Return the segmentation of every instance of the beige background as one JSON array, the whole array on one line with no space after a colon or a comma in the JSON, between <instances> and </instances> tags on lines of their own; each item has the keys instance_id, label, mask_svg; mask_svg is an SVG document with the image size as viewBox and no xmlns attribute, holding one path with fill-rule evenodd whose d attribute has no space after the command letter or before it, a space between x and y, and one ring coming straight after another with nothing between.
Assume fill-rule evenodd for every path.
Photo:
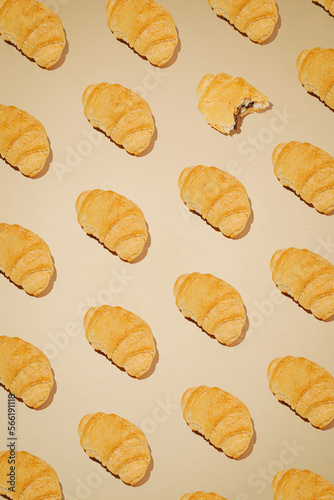
<instances>
[{"instance_id":1,"label":"beige background","mask_svg":"<svg viewBox=\"0 0 334 500\"><path fill-rule=\"evenodd\" d=\"M57 386L51 404L37 412L17 401L17 432L19 449L30 451L50 463L57 470L66 499L122 500L179 499L184 493L197 490L213 491L231 500L272 499L270 481L279 468L308 468L333 481L334 426L322 431L314 428L276 400L269 389L265 371L273 357L290 354L304 356L334 372L334 321L321 322L278 292L271 279L269 260L276 249L288 246L306 247L319 253L334 263L333 215L321 215L280 184L272 172L271 155L277 143L292 140L309 141L333 154L333 112L305 91L298 80L294 62L303 48L334 46L334 18L309 0L278 0L280 19L274 37L262 46L255 44L213 13L206 0L163 0L164 6L173 14L181 39L174 61L164 69L156 69L109 33L104 12L106 1L44 0L61 15L69 46L63 62L55 70L45 71L18 52L14 47L0 40L0 103L16 105L37 117L47 129L53 156L48 168L38 179L26 178L0 159L0 221L19 224L39 234L50 245L57 272L52 290L43 297L33 299L0 275L1 333L24 338L45 350L51 359ZM123 306L147 320L155 335L159 356L153 372L143 380L134 380L92 349L83 335L82 318L88 307L104 303ZM153 458L150 473L139 487L129 487L88 458L80 446L76 428L82 416L95 411L115 412L141 426L147 435ZM158 128L153 147L139 158L132 157L90 126L83 113L81 97L86 85L103 81L122 84L139 92L149 102ZM86 235L77 222L74 207L77 196L85 189L111 189L132 199L145 212L151 240L144 258L132 264L125 263ZM248 322L240 344L230 348L219 344L182 316L174 304L173 285L179 274L195 271L208 272L226 280L240 291L247 309ZM254 215L245 233L235 241L226 238L185 208L180 198L177 182L181 170L195 164L214 165L233 174L247 187ZM246 456L232 461L190 430L183 420L179 402L186 388L200 384L215 385L240 397L247 405L254 421L255 437ZM203 74L224 72L243 77L271 98L272 108L267 112L246 117L239 133L229 138L210 128L197 108L196 88ZM6 419L7 391L0 389L0 447L6 447Z\"/></svg>"}]
</instances>

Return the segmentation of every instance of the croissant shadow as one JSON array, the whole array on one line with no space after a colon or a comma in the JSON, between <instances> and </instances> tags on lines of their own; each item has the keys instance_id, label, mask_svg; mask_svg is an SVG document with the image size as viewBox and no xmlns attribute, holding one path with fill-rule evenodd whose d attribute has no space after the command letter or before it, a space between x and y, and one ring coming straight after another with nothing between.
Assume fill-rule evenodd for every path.
<instances>
[{"instance_id":1,"label":"croissant shadow","mask_svg":"<svg viewBox=\"0 0 334 500\"><path fill-rule=\"evenodd\" d=\"M48 69L48 71L52 71L57 69L61 66L62 66L65 61L67 55L69 51L69 45L66 31L63 27L65 35L65 45L62 53L60 58L52 67Z\"/></svg>"},{"instance_id":2,"label":"croissant shadow","mask_svg":"<svg viewBox=\"0 0 334 500\"><path fill-rule=\"evenodd\" d=\"M54 284L57 278L57 271L55 265L54 259L52 255L51 254L51 258L53 263L53 269L54 267L53 273L51 277L48 285L44 291L37 296L35 297L38 298L42 298L49 294L53 288L54 286Z\"/></svg>"},{"instance_id":3,"label":"croissant shadow","mask_svg":"<svg viewBox=\"0 0 334 500\"><path fill-rule=\"evenodd\" d=\"M292 409L290 405L287 403L281 400L278 400L278 401L281 405L285 406L291 411L299 418L309 425L313 427L315 429L319 431L326 431L334 428L334 420L333 420L325 427L321 429L320 428L315 426L306 418L301 416L296 410Z\"/></svg>"},{"instance_id":4,"label":"croissant shadow","mask_svg":"<svg viewBox=\"0 0 334 500\"><path fill-rule=\"evenodd\" d=\"M233 460L239 461L243 460L249 456L253 450L255 444L257 439L255 430L253 420L251 419L253 426L253 435L248 447L243 454L236 458L231 457L225 454L223 450L223 449L217 447L206 438L205 439L204 435L197 431L192 429L193 433L199 436L203 439L212 447L217 451L222 454L226 456L228 459Z\"/></svg>"},{"instance_id":5,"label":"croissant shadow","mask_svg":"<svg viewBox=\"0 0 334 500\"><path fill-rule=\"evenodd\" d=\"M334 321L334 314L326 320L322 320L321 318L318 318L315 316L313 314L310 310L306 309L297 301L290 295L287 293L280 290L283 295L291 300L300 308L308 314L313 317L319 321L323 321L325 323L330 323Z\"/></svg>"},{"instance_id":6,"label":"croissant shadow","mask_svg":"<svg viewBox=\"0 0 334 500\"><path fill-rule=\"evenodd\" d=\"M39 411L47 408L50 406L54 399L54 397L57 391L57 384L54 373L54 370L51 368L52 373L54 381L54 383L49 395L48 399L38 408L36 408L36 411Z\"/></svg>"},{"instance_id":7,"label":"croissant shadow","mask_svg":"<svg viewBox=\"0 0 334 500\"><path fill-rule=\"evenodd\" d=\"M329 10L325 10L327 9L322 5L318 3L316 3L317 6L321 8L328 14L332 17L334 18L334 16Z\"/></svg>"},{"instance_id":8,"label":"croissant shadow","mask_svg":"<svg viewBox=\"0 0 334 500\"><path fill-rule=\"evenodd\" d=\"M124 262L130 264L138 263L144 259L148 252L148 248L149 248L151 244L151 239L149 231L148 234L147 240L141 253L138 257L131 262L129 262L125 260L120 257L119 256L116 251L111 250L102 242L96 237L92 234L84 233L90 238L96 241L102 245L105 249L113 255L118 257L119 258ZM146 225L148 229L148 225L146 221Z\"/></svg>"},{"instance_id":9,"label":"croissant shadow","mask_svg":"<svg viewBox=\"0 0 334 500\"><path fill-rule=\"evenodd\" d=\"M283 188L287 189L286 190L291 192L296 196L310 208L317 211L318 214L326 216L330 216L334 215L334 206L331 212L330 212L326 214L317 210L316 209L312 204L306 201L291 188L282 184Z\"/></svg>"},{"instance_id":10,"label":"croissant shadow","mask_svg":"<svg viewBox=\"0 0 334 500\"><path fill-rule=\"evenodd\" d=\"M51 163L53 158L53 153L50 147L50 141L48 137L49 147L50 151L45 164L41 171L36 175L32 177L21 172L19 168L11 164L2 156L0 157L4 162L4 163L10 167L14 170L21 173L25 178L30 179L37 179L45 175L49 169Z\"/></svg>"},{"instance_id":11,"label":"croissant shadow","mask_svg":"<svg viewBox=\"0 0 334 500\"><path fill-rule=\"evenodd\" d=\"M334 112L334 109L332 108L318 96L318 95L311 91L307 90L307 93L316 98L327 108L332 112Z\"/></svg>"},{"instance_id":12,"label":"croissant shadow","mask_svg":"<svg viewBox=\"0 0 334 500\"><path fill-rule=\"evenodd\" d=\"M243 120L249 115L245 115L245 116L237 118L236 123L234 129L230 131L227 135L231 137L235 136L233 135L238 135L242 132L241 127ZM269 104L266 108L254 111L256 112L254 113L261 114L271 110L273 108L273 104L269 102ZM251 115L255 112L251 113L248 113Z\"/></svg>"},{"instance_id":13,"label":"croissant shadow","mask_svg":"<svg viewBox=\"0 0 334 500\"><path fill-rule=\"evenodd\" d=\"M126 483L123 483L129 486L136 487L145 484L148 480L153 469L154 465L154 463L152 455L151 455L151 459L145 474L143 478L137 483L134 485L130 485ZM91 460L96 463L100 466L104 468L104 470L118 480L121 480L119 476L118 475L113 473L97 459L88 455L90 460ZM149 445L148 445L150 453L151 454L151 449Z\"/></svg>"}]
</instances>

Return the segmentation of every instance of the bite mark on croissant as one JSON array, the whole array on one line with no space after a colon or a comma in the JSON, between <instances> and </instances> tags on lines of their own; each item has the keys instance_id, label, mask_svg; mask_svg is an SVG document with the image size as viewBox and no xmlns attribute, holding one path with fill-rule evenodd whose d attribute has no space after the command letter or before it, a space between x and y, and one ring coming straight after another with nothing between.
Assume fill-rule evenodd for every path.
<instances>
[{"instance_id":1,"label":"bite mark on croissant","mask_svg":"<svg viewBox=\"0 0 334 500\"><path fill-rule=\"evenodd\" d=\"M239 77L236 78L224 73L216 74L208 74L203 77L200 82L197 89L197 94L199 101L198 108L204 116L208 124L217 130L226 135L237 129L240 119L249 114L254 112L258 112L268 108L270 104L268 98L254 87L246 82L243 78Z\"/></svg>"}]
</instances>

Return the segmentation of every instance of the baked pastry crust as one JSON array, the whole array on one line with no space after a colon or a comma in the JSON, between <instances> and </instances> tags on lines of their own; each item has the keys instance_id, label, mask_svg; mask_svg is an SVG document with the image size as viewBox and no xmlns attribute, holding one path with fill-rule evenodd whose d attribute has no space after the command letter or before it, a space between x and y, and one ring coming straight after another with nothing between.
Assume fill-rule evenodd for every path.
<instances>
[{"instance_id":1,"label":"baked pastry crust","mask_svg":"<svg viewBox=\"0 0 334 500\"><path fill-rule=\"evenodd\" d=\"M240 77L233 77L225 73L216 74L208 74L203 77L200 82L197 89L197 94L199 101L198 107L209 125L227 136L237 127L239 119L251 113L261 111L268 107L270 103L266 96Z\"/></svg>"},{"instance_id":2,"label":"baked pastry crust","mask_svg":"<svg viewBox=\"0 0 334 500\"><path fill-rule=\"evenodd\" d=\"M148 235L147 226L143 213L137 205L127 198L112 191L107 191L97 189L90 191L86 191L80 194L75 205L78 221L86 233L94 236L110 250L116 253L121 259L131 262L141 254L144 248Z\"/></svg>"},{"instance_id":3,"label":"baked pastry crust","mask_svg":"<svg viewBox=\"0 0 334 500\"><path fill-rule=\"evenodd\" d=\"M237 0L233 1L229 0L208 0L210 5L216 14L225 18L241 32L246 34L253 42L262 43L271 36L278 20L278 13L276 4L274 0Z\"/></svg>"},{"instance_id":4,"label":"baked pastry crust","mask_svg":"<svg viewBox=\"0 0 334 500\"><path fill-rule=\"evenodd\" d=\"M61 488L57 474L53 468L47 463L41 459L25 451L15 451L15 493L8 489L10 485L8 482L11 470L10 455L10 451L0 452L0 495L3 495L13 500L32 500L45 499L60 500L63 498Z\"/></svg>"},{"instance_id":5,"label":"baked pastry crust","mask_svg":"<svg viewBox=\"0 0 334 500\"><path fill-rule=\"evenodd\" d=\"M27 406L34 408L39 408L48 398L54 383L53 372L48 358L39 348L17 337L0 336L0 383L8 390L18 398L22 399Z\"/></svg>"},{"instance_id":6,"label":"baked pastry crust","mask_svg":"<svg viewBox=\"0 0 334 500\"><path fill-rule=\"evenodd\" d=\"M54 270L53 262L49 248L45 241L33 232L18 225L11 225L4 223L0 223L0 269L12 282L21 287L29 294L36 296L42 293L47 287L53 274Z\"/></svg>"},{"instance_id":7,"label":"baked pastry crust","mask_svg":"<svg viewBox=\"0 0 334 500\"><path fill-rule=\"evenodd\" d=\"M275 358L270 364L267 373L270 388L278 400L286 403L302 417L308 419L313 426L323 428L327 426L334 418L334 378L327 370L315 363L303 357L284 356L284 357Z\"/></svg>"},{"instance_id":8,"label":"baked pastry crust","mask_svg":"<svg viewBox=\"0 0 334 500\"><path fill-rule=\"evenodd\" d=\"M189 493L182 496L181 500L228 500L225 498L220 496L215 493L211 492L210 493L206 493L202 491L196 491L198 492Z\"/></svg>"},{"instance_id":9,"label":"baked pastry crust","mask_svg":"<svg viewBox=\"0 0 334 500\"><path fill-rule=\"evenodd\" d=\"M79 424L78 431L80 438L80 443L82 447L89 456L96 459L104 465L109 471L118 476L124 483L132 485L136 484L144 477L151 459L150 452L146 437L142 431L137 426L125 419L113 414L100 413L90 414L83 417Z\"/></svg>"},{"instance_id":10,"label":"baked pastry crust","mask_svg":"<svg viewBox=\"0 0 334 500\"><path fill-rule=\"evenodd\" d=\"M160 67L167 63L172 57L178 42L178 36L173 17L164 7L152 0L136 0L135 2L128 0L109 0L106 9L106 14L108 21L108 26L114 35L119 39L124 41L139 54L147 58L151 64L156 65Z\"/></svg>"},{"instance_id":11,"label":"baked pastry crust","mask_svg":"<svg viewBox=\"0 0 334 500\"><path fill-rule=\"evenodd\" d=\"M299 249L291 247L289 248L276 251L271 260L270 265L273 281L281 291L286 293L291 296L304 308L311 311L314 316L319 319L326 320L334 314L334 267L329 261L317 254L305 249Z\"/></svg>"},{"instance_id":12,"label":"baked pastry crust","mask_svg":"<svg viewBox=\"0 0 334 500\"><path fill-rule=\"evenodd\" d=\"M334 110L334 49L330 48L328 49L317 47L316 48L303 50L298 57L296 65L297 66L298 76L299 80L307 91L316 95L329 107Z\"/></svg>"},{"instance_id":13,"label":"baked pastry crust","mask_svg":"<svg viewBox=\"0 0 334 500\"><path fill-rule=\"evenodd\" d=\"M102 352L118 366L125 369L128 374L134 377L139 378L145 374L150 368L156 352L155 344L151 328L145 321L135 314L120 307L112 307L107 305L103 305L99 307L93 307L88 310L84 318L84 325L86 333L86 337L95 350Z\"/></svg>"},{"instance_id":14,"label":"baked pastry crust","mask_svg":"<svg viewBox=\"0 0 334 500\"><path fill-rule=\"evenodd\" d=\"M104 82L99 84L94 84L87 87L83 94L82 101L85 116L94 127L100 129L116 143L124 147L127 152L134 155L138 155L144 151L149 145L154 132L154 122L150 107L146 101L140 96L131 90L118 84L111 84Z\"/></svg>"},{"instance_id":15,"label":"baked pastry crust","mask_svg":"<svg viewBox=\"0 0 334 500\"><path fill-rule=\"evenodd\" d=\"M330 14L334 16L334 0L313 0L313 2L318 4L325 8Z\"/></svg>"},{"instance_id":16,"label":"baked pastry crust","mask_svg":"<svg viewBox=\"0 0 334 500\"><path fill-rule=\"evenodd\" d=\"M33 177L39 173L44 167L50 152L48 139L44 126L34 117L28 113L14 106L5 106L0 104L0 154L8 163L17 168L25 175Z\"/></svg>"},{"instance_id":17,"label":"baked pastry crust","mask_svg":"<svg viewBox=\"0 0 334 500\"><path fill-rule=\"evenodd\" d=\"M244 305L241 296L234 287L222 280L210 274L195 273L181 275L174 284L174 293L177 306L185 317L193 320L209 334L214 336L220 343L228 345L232 344L240 335L246 321L246 315Z\"/></svg>"},{"instance_id":18,"label":"baked pastry crust","mask_svg":"<svg viewBox=\"0 0 334 500\"><path fill-rule=\"evenodd\" d=\"M218 449L222 449L226 455L233 458L237 458L243 454L248 448L253 435L253 425L249 411L245 404L235 396L216 387L199 386L190 388L184 393L181 401L181 405L183 412L183 417L191 429L201 434Z\"/></svg>"},{"instance_id":19,"label":"baked pastry crust","mask_svg":"<svg viewBox=\"0 0 334 500\"><path fill-rule=\"evenodd\" d=\"M272 482L272 488L274 495L274 500L304 500L323 499L329 500L334 499L334 485L324 478L323 477L308 470L293 469L279 471L275 476Z\"/></svg>"},{"instance_id":20,"label":"baked pastry crust","mask_svg":"<svg viewBox=\"0 0 334 500\"><path fill-rule=\"evenodd\" d=\"M181 197L188 208L195 211L199 214L213 226L217 228L226 236L233 238L240 234L244 230L250 215L250 205L247 192L242 183L230 174L212 166L208 167L200 165L193 167L188 167L183 170L179 178L179 185Z\"/></svg>"},{"instance_id":21,"label":"baked pastry crust","mask_svg":"<svg viewBox=\"0 0 334 500\"><path fill-rule=\"evenodd\" d=\"M302 143L295 141L278 144L273 153L272 160L274 167L274 173L283 185L289 187L306 202L311 204L320 212L327 214L331 212L334 208L334 158L326 152L319 148L309 143Z\"/></svg>"},{"instance_id":22,"label":"baked pastry crust","mask_svg":"<svg viewBox=\"0 0 334 500\"><path fill-rule=\"evenodd\" d=\"M36 61L38 65L47 69L52 67L59 61L66 43L65 35L62 23L58 15L47 6L36 0L0 0L0 35L7 41L12 43L28 57Z\"/></svg>"}]
</instances>

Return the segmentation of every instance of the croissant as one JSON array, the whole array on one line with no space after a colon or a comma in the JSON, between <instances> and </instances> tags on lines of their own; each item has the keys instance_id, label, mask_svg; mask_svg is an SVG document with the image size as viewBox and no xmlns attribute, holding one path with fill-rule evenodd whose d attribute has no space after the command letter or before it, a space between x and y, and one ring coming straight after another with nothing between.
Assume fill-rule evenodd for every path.
<instances>
[{"instance_id":1,"label":"croissant","mask_svg":"<svg viewBox=\"0 0 334 500\"><path fill-rule=\"evenodd\" d=\"M298 358L291 356L276 358L269 365L267 373L270 388L278 400L285 402L302 417L308 419L313 426L323 428L327 426L334 418L334 377L322 367L317 364L302 357Z\"/></svg>"},{"instance_id":2,"label":"croissant","mask_svg":"<svg viewBox=\"0 0 334 500\"><path fill-rule=\"evenodd\" d=\"M22 287L27 293L36 296L42 293L47 287L54 271L53 261L51 256L50 249L43 239L31 231L15 224L11 225L4 223L0 223L0 270L17 285Z\"/></svg>"},{"instance_id":3,"label":"croissant","mask_svg":"<svg viewBox=\"0 0 334 500\"><path fill-rule=\"evenodd\" d=\"M84 416L80 422L78 429L81 446L89 456L96 459L104 465L109 471L118 476L125 483L133 485L139 482L144 476L150 462L150 452L147 440L144 434L137 426L125 419L113 414L97 413Z\"/></svg>"},{"instance_id":4,"label":"croissant","mask_svg":"<svg viewBox=\"0 0 334 500\"><path fill-rule=\"evenodd\" d=\"M63 498L61 488L57 474L53 468L47 463L41 459L25 451L0 451L0 495L3 495L13 500L34 500L45 499L60 500Z\"/></svg>"},{"instance_id":5,"label":"croissant","mask_svg":"<svg viewBox=\"0 0 334 500\"><path fill-rule=\"evenodd\" d=\"M237 129L239 119L251 113L261 111L269 106L268 98L251 85L247 83L244 79L239 77L235 78L225 73L221 73L216 75L210 74L205 75L201 80L197 89L197 94L199 101L199 109L204 116L208 124L212 127L226 135Z\"/></svg>"},{"instance_id":6,"label":"croissant","mask_svg":"<svg viewBox=\"0 0 334 500\"><path fill-rule=\"evenodd\" d=\"M124 41L139 54L147 58L152 65L162 66L170 60L178 43L178 37L174 21L172 16L164 7L152 0L138 0L134 2L127 0L109 0L106 9L106 14L108 21L108 26L114 35L119 39Z\"/></svg>"},{"instance_id":7,"label":"croissant","mask_svg":"<svg viewBox=\"0 0 334 500\"><path fill-rule=\"evenodd\" d=\"M334 0L313 0L313 2L318 4L325 8L330 14L334 16Z\"/></svg>"},{"instance_id":8,"label":"croissant","mask_svg":"<svg viewBox=\"0 0 334 500\"><path fill-rule=\"evenodd\" d=\"M41 406L48 398L54 383L53 374L49 360L45 354L39 349L33 345L19 338L15 337L0 336L0 383L13 394L18 398L22 399L25 404L30 407L37 408Z\"/></svg>"},{"instance_id":9,"label":"croissant","mask_svg":"<svg viewBox=\"0 0 334 500\"><path fill-rule=\"evenodd\" d=\"M124 147L127 152L134 155L138 155L144 151L149 145L154 132L154 122L150 107L144 99L133 91L118 84L110 84L105 82L88 86L83 94L82 101L84 108L84 113L86 117L93 126L100 129L116 143Z\"/></svg>"},{"instance_id":10,"label":"croissant","mask_svg":"<svg viewBox=\"0 0 334 500\"><path fill-rule=\"evenodd\" d=\"M210 5L216 14L225 18L241 32L246 34L252 41L261 43L268 39L273 32L278 20L278 11L274 0L237 0L232 2L229 0L208 0Z\"/></svg>"},{"instance_id":11,"label":"croissant","mask_svg":"<svg viewBox=\"0 0 334 500\"><path fill-rule=\"evenodd\" d=\"M270 266L273 280L279 289L291 296L304 308L311 311L316 318L325 320L331 317L334 313L334 267L331 263L321 256L306 249L299 249L293 247L276 251L271 260Z\"/></svg>"},{"instance_id":12,"label":"croissant","mask_svg":"<svg viewBox=\"0 0 334 500\"><path fill-rule=\"evenodd\" d=\"M48 7L36 0L0 0L0 33L4 40L11 42L28 57L36 61L39 66L46 68L50 68L56 64L61 56L66 43L65 35L62 23L59 17Z\"/></svg>"},{"instance_id":13,"label":"croissant","mask_svg":"<svg viewBox=\"0 0 334 500\"><path fill-rule=\"evenodd\" d=\"M183 418L192 430L199 432L217 448L222 450L228 457L237 458L243 454L247 450L253 435L253 427L251 417L248 409L245 404L233 395L216 387L198 386L200 387L190 388L184 393L181 401L181 405L183 412Z\"/></svg>"},{"instance_id":14,"label":"croissant","mask_svg":"<svg viewBox=\"0 0 334 500\"><path fill-rule=\"evenodd\" d=\"M241 182L231 175L215 167L207 167L200 165L195 167L189 167L183 170L179 178L179 186L182 199L189 209L197 212L213 226L218 228L226 236L233 238L240 234L246 225L250 215L250 205L246 189Z\"/></svg>"},{"instance_id":15,"label":"croissant","mask_svg":"<svg viewBox=\"0 0 334 500\"><path fill-rule=\"evenodd\" d=\"M34 117L28 113L13 106L8 106L0 105L0 153L3 158L14 167L18 167L23 174L32 177L38 174L43 168L49 155L49 144L46 132L44 126Z\"/></svg>"},{"instance_id":16,"label":"croissant","mask_svg":"<svg viewBox=\"0 0 334 500\"><path fill-rule=\"evenodd\" d=\"M196 491L198 492L190 493L186 494L182 496L181 500L228 500L214 493L206 493L202 491Z\"/></svg>"},{"instance_id":17,"label":"croissant","mask_svg":"<svg viewBox=\"0 0 334 500\"><path fill-rule=\"evenodd\" d=\"M329 500L334 499L334 485L324 478L323 477L308 470L301 470L294 468L291 469L279 471L275 476L272 482L272 488L274 495L274 500L309 500L318 499Z\"/></svg>"},{"instance_id":18,"label":"croissant","mask_svg":"<svg viewBox=\"0 0 334 500\"><path fill-rule=\"evenodd\" d=\"M235 341L240 335L246 320L246 315L244 305L241 297L237 290L224 281L210 274L195 273L181 275L174 284L174 293L176 300L176 304L184 316L193 320L209 334L214 336L220 343L229 345Z\"/></svg>"},{"instance_id":19,"label":"croissant","mask_svg":"<svg viewBox=\"0 0 334 500\"><path fill-rule=\"evenodd\" d=\"M128 374L134 377L139 378L149 370L156 352L155 343L151 329L147 323L135 314L120 307L113 307L106 305L98 307L93 307L88 310L84 318L84 325L86 332L86 337L94 349L102 352L118 366L125 369Z\"/></svg>"},{"instance_id":20,"label":"croissant","mask_svg":"<svg viewBox=\"0 0 334 500\"><path fill-rule=\"evenodd\" d=\"M87 234L92 234L111 251L116 252L121 259L131 262L141 254L144 248L148 235L146 222L143 213L137 205L127 198L112 191L105 191L98 189L90 191L86 191L80 194L76 202L76 210L79 222Z\"/></svg>"},{"instance_id":21,"label":"croissant","mask_svg":"<svg viewBox=\"0 0 334 500\"><path fill-rule=\"evenodd\" d=\"M319 97L321 101L334 110L334 48L325 49L317 46L316 48L303 50L298 57L297 62L297 67L299 80L308 92L312 93Z\"/></svg>"},{"instance_id":22,"label":"croissant","mask_svg":"<svg viewBox=\"0 0 334 500\"><path fill-rule=\"evenodd\" d=\"M308 143L301 143L293 140L292 142L279 144L275 149L272 156L272 160L275 174L283 185L293 189L302 199L311 204L320 212L327 214L334 209L334 158L321 149Z\"/></svg>"}]
</instances>

